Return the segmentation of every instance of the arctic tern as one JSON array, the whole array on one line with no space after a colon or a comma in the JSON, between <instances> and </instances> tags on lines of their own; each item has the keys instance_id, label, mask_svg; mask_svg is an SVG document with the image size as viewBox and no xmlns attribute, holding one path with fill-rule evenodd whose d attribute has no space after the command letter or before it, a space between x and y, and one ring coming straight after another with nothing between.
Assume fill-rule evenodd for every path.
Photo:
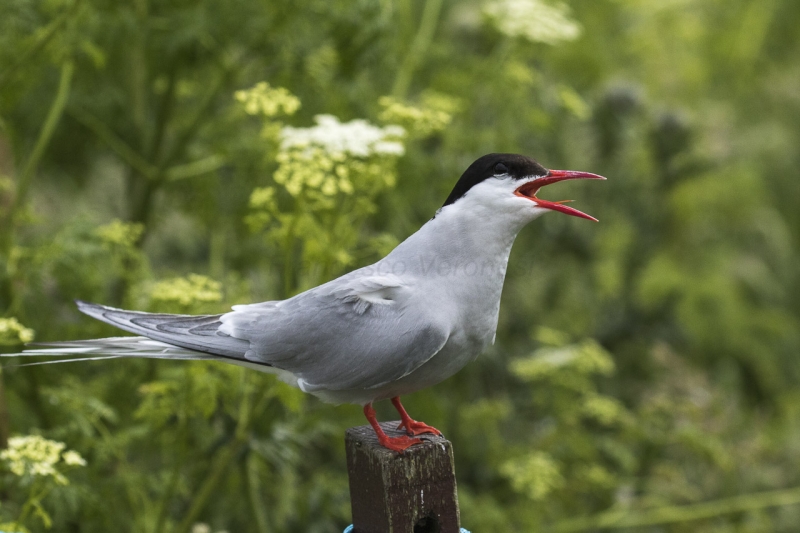
<instances>
[{"instance_id":1,"label":"arctic tern","mask_svg":"<svg viewBox=\"0 0 800 533\"><path fill-rule=\"evenodd\" d=\"M511 247L520 229L549 210L592 220L596 219L564 204L568 201L553 202L537 198L536 193L544 186L570 179L606 179L592 173L546 169L534 160L521 155L497 153L481 156L466 170L434 217L377 263L356 270L286 300L234 306L228 314L199 316L145 313L80 302L77 307L85 314L140 336L47 343L47 349L25 350L24 355L72 355L76 361L124 357L221 361L279 375L282 380L329 403L360 403L382 446L400 452L421 441L416 435L441 432L429 425L414 420L405 412L399 397L441 382L475 359L495 338L502 289ZM390 437L379 427L372 402L390 398L400 415L407 436Z\"/></svg>"}]
</instances>

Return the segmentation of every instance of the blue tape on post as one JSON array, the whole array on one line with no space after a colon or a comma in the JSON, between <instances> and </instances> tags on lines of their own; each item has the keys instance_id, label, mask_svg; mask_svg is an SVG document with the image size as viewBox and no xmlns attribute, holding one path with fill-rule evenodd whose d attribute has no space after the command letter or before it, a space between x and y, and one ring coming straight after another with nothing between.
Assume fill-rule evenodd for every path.
<instances>
[{"instance_id":1,"label":"blue tape on post","mask_svg":"<svg viewBox=\"0 0 800 533\"><path fill-rule=\"evenodd\" d=\"M344 533L352 533L353 531L353 525L349 525L343 532ZM470 533L469 531L463 528L460 528L460 533Z\"/></svg>"}]
</instances>

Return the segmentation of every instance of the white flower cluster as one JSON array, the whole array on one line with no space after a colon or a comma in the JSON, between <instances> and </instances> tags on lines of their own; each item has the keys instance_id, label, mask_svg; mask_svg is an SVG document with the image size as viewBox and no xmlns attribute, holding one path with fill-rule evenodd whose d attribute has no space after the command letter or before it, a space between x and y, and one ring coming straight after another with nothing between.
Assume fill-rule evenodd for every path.
<instances>
[{"instance_id":1,"label":"white flower cluster","mask_svg":"<svg viewBox=\"0 0 800 533\"><path fill-rule=\"evenodd\" d=\"M57 484L66 485L69 481L56 467L61 461L68 466L85 466L86 462L79 453L71 450L64 451L65 443L49 440L37 435L12 437L8 441L8 448L0 452L0 458L12 473L20 477L27 476L53 477Z\"/></svg>"},{"instance_id":2,"label":"white flower cluster","mask_svg":"<svg viewBox=\"0 0 800 533\"><path fill-rule=\"evenodd\" d=\"M34 331L31 329L23 326L16 318L12 317L10 318L0 318L0 345L11 345L22 344L33 341L34 336Z\"/></svg>"},{"instance_id":3,"label":"white flower cluster","mask_svg":"<svg viewBox=\"0 0 800 533\"><path fill-rule=\"evenodd\" d=\"M306 128L285 126L273 120L265 121L262 137L279 145L275 160L277 167L273 175L274 185L254 189L250 199L251 212L246 221L255 230L266 230L266 237L283 250L286 256L292 256L300 245L302 265L314 265L297 278L298 286L316 285L320 279L329 277L354 260L349 251L355 247L361 237L360 221L376 210L376 196L382 191L395 185L397 160L405 153L406 129L394 123L381 127L362 119L343 122L333 115L323 114L315 117L315 125Z\"/></svg>"},{"instance_id":4,"label":"white flower cluster","mask_svg":"<svg viewBox=\"0 0 800 533\"><path fill-rule=\"evenodd\" d=\"M399 140L404 137L405 131L402 127L395 125L389 125L382 128L371 124L367 120L359 119L344 123L339 121L337 117L325 114L315 116L317 125L309 128L284 127L281 131L281 150L286 151L298 149L305 151L310 155L314 154L314 148L321 148L330 155L342 154L358 157L368 157L372 155L379 155L400 156L404 154L404 144Z\"/></svg>"},{"instance_id":5,"label":"white flower cluster","mask_svg":"<svg viewBox=\"0 0 800 533\"><path fill-rule=\"evenodd\" d=\"M553 45L563 41L569 41L577 39L582 31L579 24L569 17L569 8L565 5L560 3L551 5L541 0L496 0L485 5L483 11L487 18L501 32L512 37L520 37L535 42L540 42Z\"/></svg>"}]
</instances>

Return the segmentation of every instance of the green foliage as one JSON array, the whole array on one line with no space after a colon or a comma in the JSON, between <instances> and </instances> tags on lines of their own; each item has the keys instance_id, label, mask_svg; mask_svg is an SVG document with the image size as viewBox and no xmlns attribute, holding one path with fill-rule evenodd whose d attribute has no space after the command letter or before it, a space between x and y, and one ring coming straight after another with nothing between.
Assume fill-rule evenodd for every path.
<instances>
[{"instance_id":1,"label":"green foliage","mask_svg":"<svg viewBox=\"0 0 800 533\"><path fill-rule=\"evenodd\" d=\"M128 223L116 219L108 224L98 227L95 231L96 236L107 246L112 249L119 249L125 251L134 249L143 234L144 228L142 224L136 223Z\"/></svg>"},{"instance_id":2,"label":"green foliage","mask_svg":"<svg viewBox=\"0 0 800 533\"><path fill-rule=\"evenodd\" d=\"M590 340L576 344L541 348L528 357L515 360L511 366L512 373L531 386L533 411L538 419L549 420L540 430L534 433L533 445L539 450L524 452L520 457L511 459L502 464L500 472L510 480L513 489L535 501L543 501L552 491L560 491L567 501L571 494L592 493L600 494L613 489L619 484L615 471L625 470L624 458L636 453L624 439L624 434L628 428L636 426L633 416L617 399L600 393L596 383L598 378L612 375L615 369L611 354L604 350L597 342ZM562 340L564 335L548 330L539 333L538 337ZM616 457L609 457L608 452L613 449Z\"/></svg>"},{"instance_id":3,"label":"green foliage","mask_svg":"<svg viewBox=\"0 0 800 533\"><path fill-rule=\"evenodd\" d=\"M374 240L365 242L360 228L365 218L376 210L376 198L382 192L395 186L395 160L405 152L401 141L406 131L398 126L377 127L361 119L342 124L335 116L319 115L314 118L318 125L308 128L282 127L277 133L279 147L276 159L278 166L273 175L275 185L256 188L250 196L251 213L246 220L255 231L265 230L268 241L278 248L284 258L284 287L289 294L295 285L306 288L316 285L354 262L353 252L355 248L362 254L371 254ZM263 132L270 131L268 122Z\"/></svg>"},{"instance_id":4,"label":"green foliage","mask_svg":"<svg viewBox=\"0 0 800 533\"><path fill-rule=\"evenodd\" d=\"M27 343L32 341L34 337L34 332L33 330L22 325L17 319L12 317L13 318L0 318L0 345L15 345Z\"/></svg>"},{"instance_id":5,"label":"green foliage","mask_svg":"<svg viewBox=\"0 0 800 533\"><path fill-rule=\"evenodd\" d=\"M243 90L237 91L234 95L236 100L242 104L246 113L250 115L261 115L266 118L270 118L280 114L291 115L295 113L300 107L300 100L286 89L281 87L277 88L273 88L266 82L259 82L255 86L248 90Z\"/></svg>"},{"instance_id":6,"label":"green foliage","mask_svg":"<svg viewBox=\"0 0 800 533\"><path fill-rule=\"evenodd\" d=\"M43 341L116 335L118 331L77 314L73 298L160 312L217 314L234 304L283 298L379 258L431 217L468 163L486 152L528 153L550 168L572 168L606 174L608 182L560 184L544 194L576 198L601 224L548 214L520 234L509 267L495 348L450 380L406 399L411 415L441 428L455 444L463 524L472 531L607 530L622 524L639 531L795 531L800 518L796 500L800 352L800 219L797 163L800 159L799 49L800 4L790 0L557 2L546 0L332 2L174 1L11 0L0 4L0 348L14 352L34 336ZM271 377L220 364L114 360L94 363L4 368L0 393L0 442L12 433L64 444L49 465L63 478L14 474L5 458L0 497L0 530L36 531L52 522L52 530L165 532L274 531L336 532L350 522L341 431L363 421L358 408L326 406ZM78 451L87 466L68 470L65 449Z\"/></svg>"},{"instance_id":7,"label":"green foliage","mask_svg":"<svg viewBox=\"0 0 800 533\"><path fill-rule=\"evenodd\" d=\"M64 472L76 466L86 466L86 462L79 453L73 450L65 450L66 444L50 440L37 435L10 437L7 449L0 452L0 460L10 475L6 474L4 486L15 489L27 497L22 504L14 521L3 525L11 531L27 531L24 524L34 517L48 530L53 526L52 519L42 504L42 500L57 486L64 486L70 483Z\"/></svg>"},{"instance_id":8,"label":"green foliage","mask_svg":"<svg viewBox=\"0 0 800 533\"><path fill-rule=\"evenodd\" d=\"M462 104L450 96L433 92L427 92L422 95L421 106L408 105L390 96L381 97L378 102L383 109L379 115L379 119L385 123L398 124L411 136L425 138L443 130L452 122L454 113L458 112Z\"/></svg>"},{"instance_id":9,"label":"green foliage","mask_svg":"<svg viewBox=\"0 0 800 533\"><path fill-rule=\"evenodd\" d=\"M521 457L509 460L500 466L500 473L509 479L514 490L523 494L534 501L541 500L548 496L550 492L563 486L564 480L558 464L548 453L538 451L528 453Z\"/></svg>"},{"instance_id":10,"label":"green foliage","mask_svg":"<svg viewBox=\"0 0 800 533\"><path fill-rule=\"evenodd\" d=\"M221 284L205 276L196 274L190 274L185 277L172 278L154 283L150 289L150 298L154 305L164 304L168 307L178 307L186 312L196 311L204 304L222 301Z\"/></svg>"}]
</instances>

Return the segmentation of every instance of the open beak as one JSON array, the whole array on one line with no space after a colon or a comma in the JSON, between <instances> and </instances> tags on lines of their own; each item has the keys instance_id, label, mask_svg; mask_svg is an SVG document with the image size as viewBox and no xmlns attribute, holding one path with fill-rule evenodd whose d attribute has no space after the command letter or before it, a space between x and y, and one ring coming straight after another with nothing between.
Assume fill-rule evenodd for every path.
<instances>
[{"instance_id":1,"label":"open beak","mask_svg":"<svg viewBox=\"0 0 800 533\"><path fill-rule=\"evenodd\" d=\"M572 201L570 200L556 201L549 201L540 199L536 197L536 193L543 187L561 181L577 179L596 179L605 180L606 178L602 176L590 173L577 171L555 170L550 170L547 175L524 184L515 190L516 195L532 200L541 207L564 213L568 215L574 216L591 220L596 222L598 220L591 216L564 204Z\"/></svg>"}]
</instances>

